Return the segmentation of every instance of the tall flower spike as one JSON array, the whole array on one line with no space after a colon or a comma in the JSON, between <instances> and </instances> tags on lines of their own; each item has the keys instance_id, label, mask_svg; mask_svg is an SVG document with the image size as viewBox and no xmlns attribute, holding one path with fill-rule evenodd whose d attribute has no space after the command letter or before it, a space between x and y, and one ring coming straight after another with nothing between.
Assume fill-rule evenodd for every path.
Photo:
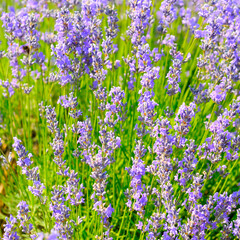
<instances>
[{"instance_id":1,"label":"tall flower spike","mask_svg":"<svg viewBox=\"0 0 240 240\"><path fill-rule=\"evenodd\" d=\"M167 94L170 96L177 94L179 92L181 92L181 90L179 86L179 82L181 81L180 77L181 73L181 69L183 61L183 57L182 53L176 51L175 47L173 47L172 52L173 57L172 64L169 71L167 75L167 81L168 83L166 87L167 89Z\"/></svg>"},{"instance_id":2,"label":"tall flower spike","mask_svg":"<svg viewBox=\"0 0 240 240\"><path fill-rule=\"evenodd\" d=\"M123 114L126 104L123 103L123 99L125 98L125 94L124 91L122 91L120 87L113 87L110 91L109 95L111 98L111 103L107 103L106 106L106 112L104 122L110 127L114 127L118 122L123 120Z\"/></svg>"},{"instance_id":3,"label":"tall flower spike","mask_svg":"<svg viewBox=\"0 0 240 240\"><path fill-rule=\"evenodd\" d=\"M147 171L157 177L157 181L159 184L160 190L154 188L151 194L156 195L155 203L156 207L155 211L151 215L150 219L148 219L148 223L143 230L147 232L150 239L156 239L160 233L157 232L158 228L162 226L165 230L164 236L167 240L171 236L177 236L177 230L180 223L179 214L179 210L176 209L176 201L173 195L173 189L172 185L170 181L170 175L173 169L171 161L171 155L173 151L173 146L176 145L176 137L170 134L170 130L172 127L169 121L162 117L157 120L153 128L152 135L156 139L153 147L153 151L156 155L156 159L152 163L151 165L147 167ZM158 210L162 203L165 208L166 213L163 214Z\"/></svg>"},{"instance_id":4,"label":"tall flower spike","mask_svg":"<svg viewBox=\"0 0 240 240\"><path fill-rule=\"evenodd\" d=\"M40 198L41 202L43 202L44 204L45 201L43 197L43 191L45 188L44 184L42 183L41 182L40 177L38 171L38 167L32 167L34 168L29 167L32 165L31 157L32 159L32 154L27 152L25 149L25 147L21 144L21 140L20 140L15 137L14 138L14 142L13 147L16 152L18 156L18 160L17 163L22 169L22 173L27 176L27 179L33 182L33 186L29 186L28 188L32 193L34 195Z\"/></svg>"},{"instance_id":5,"label":"tall flower spike","mask_svg":"<svg viewBox=\"0 0 240 240\"><path fill-rule=\"evenodd\" d=\"M73 231L72 226L71 226L69 221L70 213L70 208L66 206L65 201L66 203L66 200L64 196L64 188L61 186L56 187L54 186L53 188L51 201L50 208L51 212L52 210L52 217L54 217L56 221L55 223L54 230L58 232L59 234L59 239L65 239L69 240L72 239Z\"/></svg>"},{"instance_id":6,"label":"tall flower spike","mask_svg":"<svg viewBox=\"0 0 240 240\"><path fill-rule=\"evenodd\" d=\"M136 210L140 217L143 218L145 212L144 208L147 202L147 195L146 191L145 186L142 182L142 178L145 174L146 168L145 170L145 165L142 159L145 155L147 150L146 150L144 145L143 145L141 140L140 140L138 141L137 142L136 147L134 152L135 156L132 160L133 164L131 168L132 169L128 168L127 169L131 177L131 180L130 185L131 189L126 191L125 195L128 197L127 205L130 209L131 210Z\"/></svg>"},{"instance_id":7,"label":"tall flower spike","mask_svg":"<svg viewBox=\"0 0 240 240\"><path fill-rule=\"evenodd\" d=\"M33 228L33 225L29 223L28 222L30 218L28 215L29 211L30 213L29 207L25 201L21 201L18 205L17 207L19 208L18 215L17 214L17 219L19 220L21 228L22 228L22 232L28 234L30 234Z\"/></svg>"},{"instance_id":8,"label":"tall flower spike","mask_svg":"<svg viewBox=\"0 0 240 240\"><path fill-rule=\"evenodd\" d=\"M54 135L54 139L51 145L54 151L54 161L58 166L58 174L66 178L67 180L64 185L53 186L50 208L56 221L53 229L59 233L59 239L72 239L74 231L70 222L76 225L75 221L69 219L71 210L67 205L68 199L71 205L77 206L84 202L82 190L84 188L82 184L79 184L81 179L77 179L77 174L74 170L70 170L66 165L66 160L63 160L64 146L64 139L63 134L61 134L58 126L58 122L56 118L56 114L55 109L50 106L45 107L40 103L40 112L43 117L45 111L45 116L47 120L49 128ZM66 104L75 106L76 104L75 100L70 96L71 101ZM76 131L76 129L73 130Z\"/></svg>"},{"instance_id":9,"label":"tall flower spike","mask_svg":"<svg viewBox=\"0 0 240 240\"><path fill-rule=\"evenodd\" d=\"M90 162L90 166L93 170L91 176L95 181L93 188L94 192L91 197L94 201L94 210L98 212L101 217L101 220L105 228L108 229L111 227L110 225L109 219L111 216L114 209L112 208L110 203L107 207L106 205L105 198L107 182L108 175L106 171L106 167L110 165L114 161L113 154L116 149L120 147L121 143L120 138L115 136L114 132L110 131L107 131L107 127L103 125L100 125L100 137L101 146L97 146L98 150L94 156L91 156Z\"/></svg>"},{"instance_id":10,"label":"tall flower spike","mask_svg":"<svg viewBox=\"0 0 240 240\"><path fill-rule=\"evenodd\" d=\"M196 104L193 102L188 106L184 103L181 105L175 118L175 120L176 124L175 124L174 128L177 132L178 138L178 147L182 147L185 145L186 139L184 136L189 132L190 124L190 123L192 119L195 115Z\"/></svg>"}]
</instances>

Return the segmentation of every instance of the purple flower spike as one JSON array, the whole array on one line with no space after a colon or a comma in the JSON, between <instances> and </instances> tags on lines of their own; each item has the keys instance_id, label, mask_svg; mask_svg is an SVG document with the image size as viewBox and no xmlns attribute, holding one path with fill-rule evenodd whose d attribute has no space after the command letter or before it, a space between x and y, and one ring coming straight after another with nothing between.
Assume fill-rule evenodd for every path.
<instances>
[{"instance_id":1,"label":"purple flower spike","mask_svg":"<svg viewBox=\"0 0 240 240\"><path fill-rule=\"evenodd\" d=\"M40 200L44 203L45 201L43 197L43 191L45 188L44 184L42 182L41 184L40 177L38 171L38 167L35 167L31 168L32 163L31 158L32 158L32 154L27 152L25 149L25 147L21 144L21 140L20 140L15 137L14 138L14 142L13 147L16 152L18 156L18 160L17 163L22 169L22 173L27 176L27 179L32 181L33 182L33 186L29 186L28 188L32 193L34 195L40 198Z\"/></svg>"}]
</instances>

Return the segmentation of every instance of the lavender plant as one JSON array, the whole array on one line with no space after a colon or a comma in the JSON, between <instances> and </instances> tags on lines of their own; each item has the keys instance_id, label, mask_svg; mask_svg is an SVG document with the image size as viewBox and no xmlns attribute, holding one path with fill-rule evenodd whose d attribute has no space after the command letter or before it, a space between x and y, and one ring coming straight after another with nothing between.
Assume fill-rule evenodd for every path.
<instances>
[{"instance_id":1,"label":"lavender plant","mask_svg":"<svg viewBox=\"0 0 240 240\"><path fill-rule=\"evenodd\" d=\"M240 146L240 7L239 0L195 1L165 0L161 1L147 0L39 0L28 0L20 1L8 0L0 3L0 92L0 132L1 136L0 153L0 238L5 240L20 239L54 240L59 239L100 239L104 240L137 239L144 240L199 239L240 239L240 189L239 168Z\"/></svg>"}]
</instances>

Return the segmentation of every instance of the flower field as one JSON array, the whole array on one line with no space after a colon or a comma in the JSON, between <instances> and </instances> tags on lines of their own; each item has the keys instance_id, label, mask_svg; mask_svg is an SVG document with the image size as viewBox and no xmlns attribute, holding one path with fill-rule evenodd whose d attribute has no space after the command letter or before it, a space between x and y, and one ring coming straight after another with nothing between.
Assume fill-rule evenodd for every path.
<instances>
[{"instance_id":1,"label":"flower field","mask_svg":"<svg viewBox=\"0 0 240 240\"><path fill-rule=\"evenodd\" d=\"M185 240L240 239L240 21L240 0L20 0L0 0L0 198L0 239L7 240L29 239L42 240L79 240L83 239L120 240L156 240Z\"/></svg>"}]
</instances>

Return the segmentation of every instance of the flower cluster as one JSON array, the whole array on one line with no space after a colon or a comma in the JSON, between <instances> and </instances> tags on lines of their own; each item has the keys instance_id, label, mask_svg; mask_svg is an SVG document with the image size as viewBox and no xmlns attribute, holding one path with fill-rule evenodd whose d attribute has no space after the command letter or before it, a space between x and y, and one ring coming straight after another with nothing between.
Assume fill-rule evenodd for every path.
<instances>
[{"instance_id":1,"label":"flower cluster","mask_svg":"<svg viewBox=\"0 0 240 240\"><path fill-rule=\"evenodd\" d=\"M18 213L17 218L20 222L20 225L22 229L22 233L23 232L27 234L30 234L33 228L33 225L28 223L28 222L30 218L28 215L28 214L30 210L29 211L29 206L27 205L25 201L21 201L18 205L17 207L18 207L19 209Z\"/></svg>"},{"instance_id":2,"label":"flower cluster","mask_svg":"<svg viewBox=\"0 0 240 240\"><path fill-rule=\"evenodd\" d=\"M107 113L106 111L104 122L110 127L114 127L119 121L123 121L123 112L126 105L126 104L123 103L123 100L125 97L124 91L121 91L120 87L113 87L109 93L109 95L111 98L111 103L107 103L106 106Z\"/></svg>"},{"instance_id":3,"label":"flower cluster","mask_svg":"<svg viewBox=\"0 0 240 240\"><path fill-rule=\"evenodd\" d=\"M181 6L182 5L182 1L174 0L165 0L163 1L162 1L158 14L159 19L160 17L159 25L162 29L163 32L164 28L169 27L177 18L177 5Z\"/></svg>"},{"instance_id":4,"label":"flower cluster","mask_svg":"<svg viewBox=\"0 0 240 240\"><path fill-rule=\"evenodd\" d=\"M0 46L0 82L1 92L0 121L1 143L0 193L3 197L0 202L1 213L7 216L0 234L3 240L18 239L54 240L87 239L111 240L116 239L166 240L177 239L240 239L240 185L239 180L240 134L240 9L239 0L196 0L192 1L174 0L155 1L151 0L23 0L14 2L14 7L10 7L8 2L0 8L3 34Z\"/></svg>"},{"instance_id":5,"label":"flower cluster","mask_svg":"<svg viewBox=\"0 0 240 240\"><path fill-rule=\"evenodd\" d=\"M5 234L4 232L3 240L8 240L13 239L20 240L20 237L17 232L17 226L20 227L20 228L22 232L23 233L27 235L32 239L37 239L37 236L32 232L33 230L33 225L28 221L30 220L29 213L30 212L29 207L25 201L21 201L18 205L17 207L19 208L18 213L16 218L11 215L10 216L9 220L7 217L6 219L6 223L4 228Z\"/></svg>"},{"instance_id":6,"label":"flower cluster","mask_svg":"<svg viewBox=\"0 0 240 240\"><path fill-rule=\"evenodd\" d=\"M237 1L220 1L215 4L210 2L205 4L199 10L198 14L203 18L205 23L202 28L196 32L196 37L201 38L201 48L203 52L198 59L198 67L200 68L199 75L200 79L206 82L207 92L207 96L216 103L219 104L226 99L228 93L232 91L238 93L233 90L238 88L236 82L239 77L239 49L238 51L239 38L238 33L239 17L240 19Z\"/></svg>"},{"instance_id":7,"label":"flower cluster","mask_svg":"<svg viewBox=\"0 0 240 240\"><path fill-rule=\"evenodd\" d=\"M34 195L40 198L41 200L46 201L44 200L43 199L43 191L45 187L43 183L40 181L40 177L38 172L39 168L37 167L32 167L31 169L31 166L33 162L31 161L32 155L31 153L27 154L29 153L25 150L25 147L21 144L21 140L20 140L15 137L14 138L14 142L13 147L18 156L18 160L17 163L22 169L22 174L26 175L28 180L30 180L33 182L33 186L29 186L28 188L32 193Z\"/></svg>"},{"instance_id":8,"label":"flower cluster","mask_svg":"<svg viewBox=\"0 0 240 240\"><path fill-rule=\"evenodd\" d=\"M8 51L3 55L9 59L9 60L12 71L12 77L11 82L7 80L1 83L4 88L8 90L9 96L11 96L15 93L14 89L19 88L22 84L23 78L29 78L29 73L31 70L31 66L35 64L39 65L43 75L43 73L46 69L45 62L45 57L42 52L37 52L40 46L39 42L40 38L40 32L38 31L39 15L38 13L30 13L25 9L17 13L13 11L7 13L3 12L1 19L3 22L3 26L5 29L5 35L8 41ZM32 90L27 90L32 86L25 86L23 90L27 93ZM23 42L25 44L20 45L19 42ZM7 97L7 92L3 94ZM29 82L24 85L29 84Z\"/></svg>"},{"instance_id":9,"label":"flower cluster","mask_svg":"<svg viewBox=\"0 0 240 240\"><path fill-rule=\"evenodd\" d=\"M69 97L65 96L61 96L58 101L61 105L62 106L65 108L70 108L70 110L69 114L72 118L76 119L77 118L81 115L82 115L82 112L79 110L77 110L78 103L77 101L77 97L72 96L75 94L72 91L69 95Z\"/></svg>"},{"instance_id":10,"label":"flower cluster","mask_svg":"<svg viewBox=\"0 0 240 240\"><path fill-rule=\"evenodd\" d=\"M54 161L57 165L59 170L58 170L57 174L67 178L67 179L64 185L53 186L50 208L53 214L51 215L56 219L54 230L60 234L59 239L71 239L73 234L73 229L70 223L71 222L75 224L77 223L73 220L69 220L70 214L70 209L67 205L67 200L72 206L77 206L84 203L83 193L82 190L84 189L83 184L80 184L80 179L76 177L79 175L74 170L70 170L66 165L66 160L63 160L64 147L64 136L60 133L60 129L58 127L58 122L56 116L55 109L50 106L43 107L43 104L40 104L40 110L42 117L45 112L45 117L49 125L48 126L51 131L54 135L54 139L51 145L54 152Z\"/></svg>"}]
</instances>

